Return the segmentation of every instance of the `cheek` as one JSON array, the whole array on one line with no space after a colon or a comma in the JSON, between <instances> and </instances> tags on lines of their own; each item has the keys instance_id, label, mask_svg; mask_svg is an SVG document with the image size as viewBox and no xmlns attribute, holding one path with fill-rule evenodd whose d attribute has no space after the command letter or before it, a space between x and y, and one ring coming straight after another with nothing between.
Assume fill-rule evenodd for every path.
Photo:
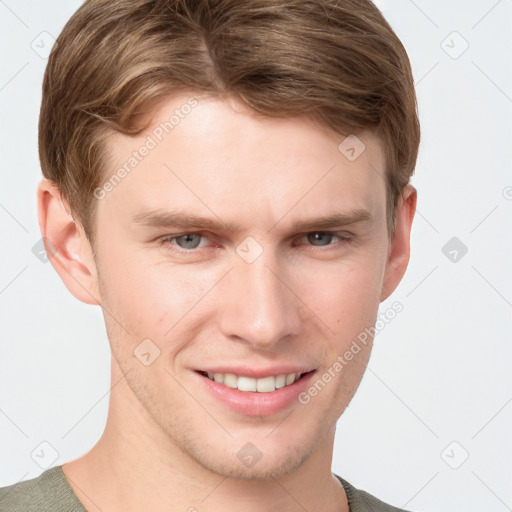
<instances>
[{"instance_id":1,"label":"cheek","mask_svg":"<svg viewBox=\"0 0 512 512\"><path fill-rule=\"evenodd\" d=\"M131 337L131 344L136 344L146 337L154 340L162 350L179 349L182 330L192 333L201 307L201 300L215 283L218 278L210 272L194 271L191 266L184 268L178 265L164 264L156 264L142 254L122 258L122 264L112 251L102 262L102 286L106 291L103 304L116 320L125 327L124 338Z\"/></svg>"},{"instance_id":2,"label":"cheek","mask_svg":"<svg viewBox=\"0 0 512 512\"><path fill-rule=\"evenodd\" d=\"M350 332L356 329L367 326L373 321L378 310L380 289L381 285L382 265L377 259L359 254L357 258L330 265L317 265L300 284L305 303L333 330L338 333L342 327L344 332Z\"/></svg>"}]
</instances>

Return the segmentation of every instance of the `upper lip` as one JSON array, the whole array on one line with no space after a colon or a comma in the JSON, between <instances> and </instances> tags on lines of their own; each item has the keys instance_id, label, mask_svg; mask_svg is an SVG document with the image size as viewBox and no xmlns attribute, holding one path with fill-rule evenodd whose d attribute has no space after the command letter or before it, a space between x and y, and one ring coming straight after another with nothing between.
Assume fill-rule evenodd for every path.
<instances>
[{"instance_id":1,"label":"upper lip","mask_svg":"<svg viewBox=\"0 0 512 512\"><path fill-rule=\"evenodd\" d=\"M262 368L258 368L246 366L241 366L231 367L225 366L205 367L195 370L209 373L234 374L238 376L244 376L254 378L256 379L271 376L276 376L284 374L286 375L294 373L301 374L316 370L309 365L298 366L293 364L293 366L288 364Z\"/></svg>"}]
</instances>

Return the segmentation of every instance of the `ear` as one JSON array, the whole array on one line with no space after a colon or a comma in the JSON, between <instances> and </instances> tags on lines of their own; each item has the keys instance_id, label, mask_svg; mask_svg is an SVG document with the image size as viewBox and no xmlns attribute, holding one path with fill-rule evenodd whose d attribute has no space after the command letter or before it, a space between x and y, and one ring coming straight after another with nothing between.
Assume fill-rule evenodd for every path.
<instances>
[{"instance_id":1,"label":"ear","mask_svg":"<svg viewBox=\"0 0 512 512\"><path fill-rule=\"evenodd\" d=\"M43 179L39 184L37 189L38 219L46 254L67 288L76 298L85 303L95 305L100 305L100 296L98 288L97 271L91 246L80 223L75 221L71 215L68 203L61 195L55 183L47 179Z\"/></svg>"},{"instance_id":2,"label":"ear","mask_svg":"<svg viewBox=\"0 0 512 512\"><path fill-rule=\"evenodd\" d=\"M397 206L395 221L395 230L389 246L388 254L381 293L380 301L387 299L396 288L404 275L409 261L410 251L410 237L412 222L416 211L417 191L412 185L408 184L405 188Z\"/></svg>"}]
</instances>

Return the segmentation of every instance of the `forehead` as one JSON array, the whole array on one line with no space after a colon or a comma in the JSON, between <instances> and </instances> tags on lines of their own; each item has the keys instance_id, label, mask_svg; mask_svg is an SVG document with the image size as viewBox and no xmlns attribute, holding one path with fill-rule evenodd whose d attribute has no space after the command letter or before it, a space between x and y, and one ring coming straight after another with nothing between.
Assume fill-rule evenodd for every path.
<instances>
[{"instance_id":1,"label":"forehead","mask_svg":"<svg viewBox=\"0 0 512 512\"><path fill-rule=\"evenodd\" d=\"M305 116L289 118L272 118L259 115L235 100L222 100L183 94L168 100L154 112L149 128L135 138L115 133L108 141L107 179L114 183L99 208L109 206L126 215L139 211L169 208L198 211L204 214L219 212L233 220L247 215L247 220L254 220L254 212L258 212L258 217L271 223L291 210L299 210L306 215L315 215L334 203L339 207L371 209L377 217L383 210L385 200L384 157L380 141L371 132L364 132L356 138L348 138L331 131Z\"/></svg>"}]
</instances>

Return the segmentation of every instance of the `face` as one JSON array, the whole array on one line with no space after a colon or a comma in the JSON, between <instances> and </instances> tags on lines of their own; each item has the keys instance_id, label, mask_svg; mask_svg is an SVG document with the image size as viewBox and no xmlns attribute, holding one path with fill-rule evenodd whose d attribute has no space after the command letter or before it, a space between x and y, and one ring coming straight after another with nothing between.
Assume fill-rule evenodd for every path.
<instances>
[{"instance_id":1,"label":"face","mask_svg":"<svg viewBox=\"0 0 512 512\"><path fill-rule=\"evenodd\" d=\"M136 139L116 134L109 139L109 176L118 175L97 194L95 258L99 289L112 353L148 422L195 462L222 475L243 478L279 477L299 467L327 438L358 387L370 353L371 339L359 344L359 350L349 362L343 356L362 332L375 323L379 304L400 279L392 271L389 259L391 248L386 227L384 157L379 141L369 132L358 136L366 148L355 161L337 148L344 138L305 118L275 119L258 116L238 103L199 97L185 109L189 95L171 99L156 112L150 128ZM181 115L171 130L161 130L177 109Z\"/></svg>"}]
</instances>

